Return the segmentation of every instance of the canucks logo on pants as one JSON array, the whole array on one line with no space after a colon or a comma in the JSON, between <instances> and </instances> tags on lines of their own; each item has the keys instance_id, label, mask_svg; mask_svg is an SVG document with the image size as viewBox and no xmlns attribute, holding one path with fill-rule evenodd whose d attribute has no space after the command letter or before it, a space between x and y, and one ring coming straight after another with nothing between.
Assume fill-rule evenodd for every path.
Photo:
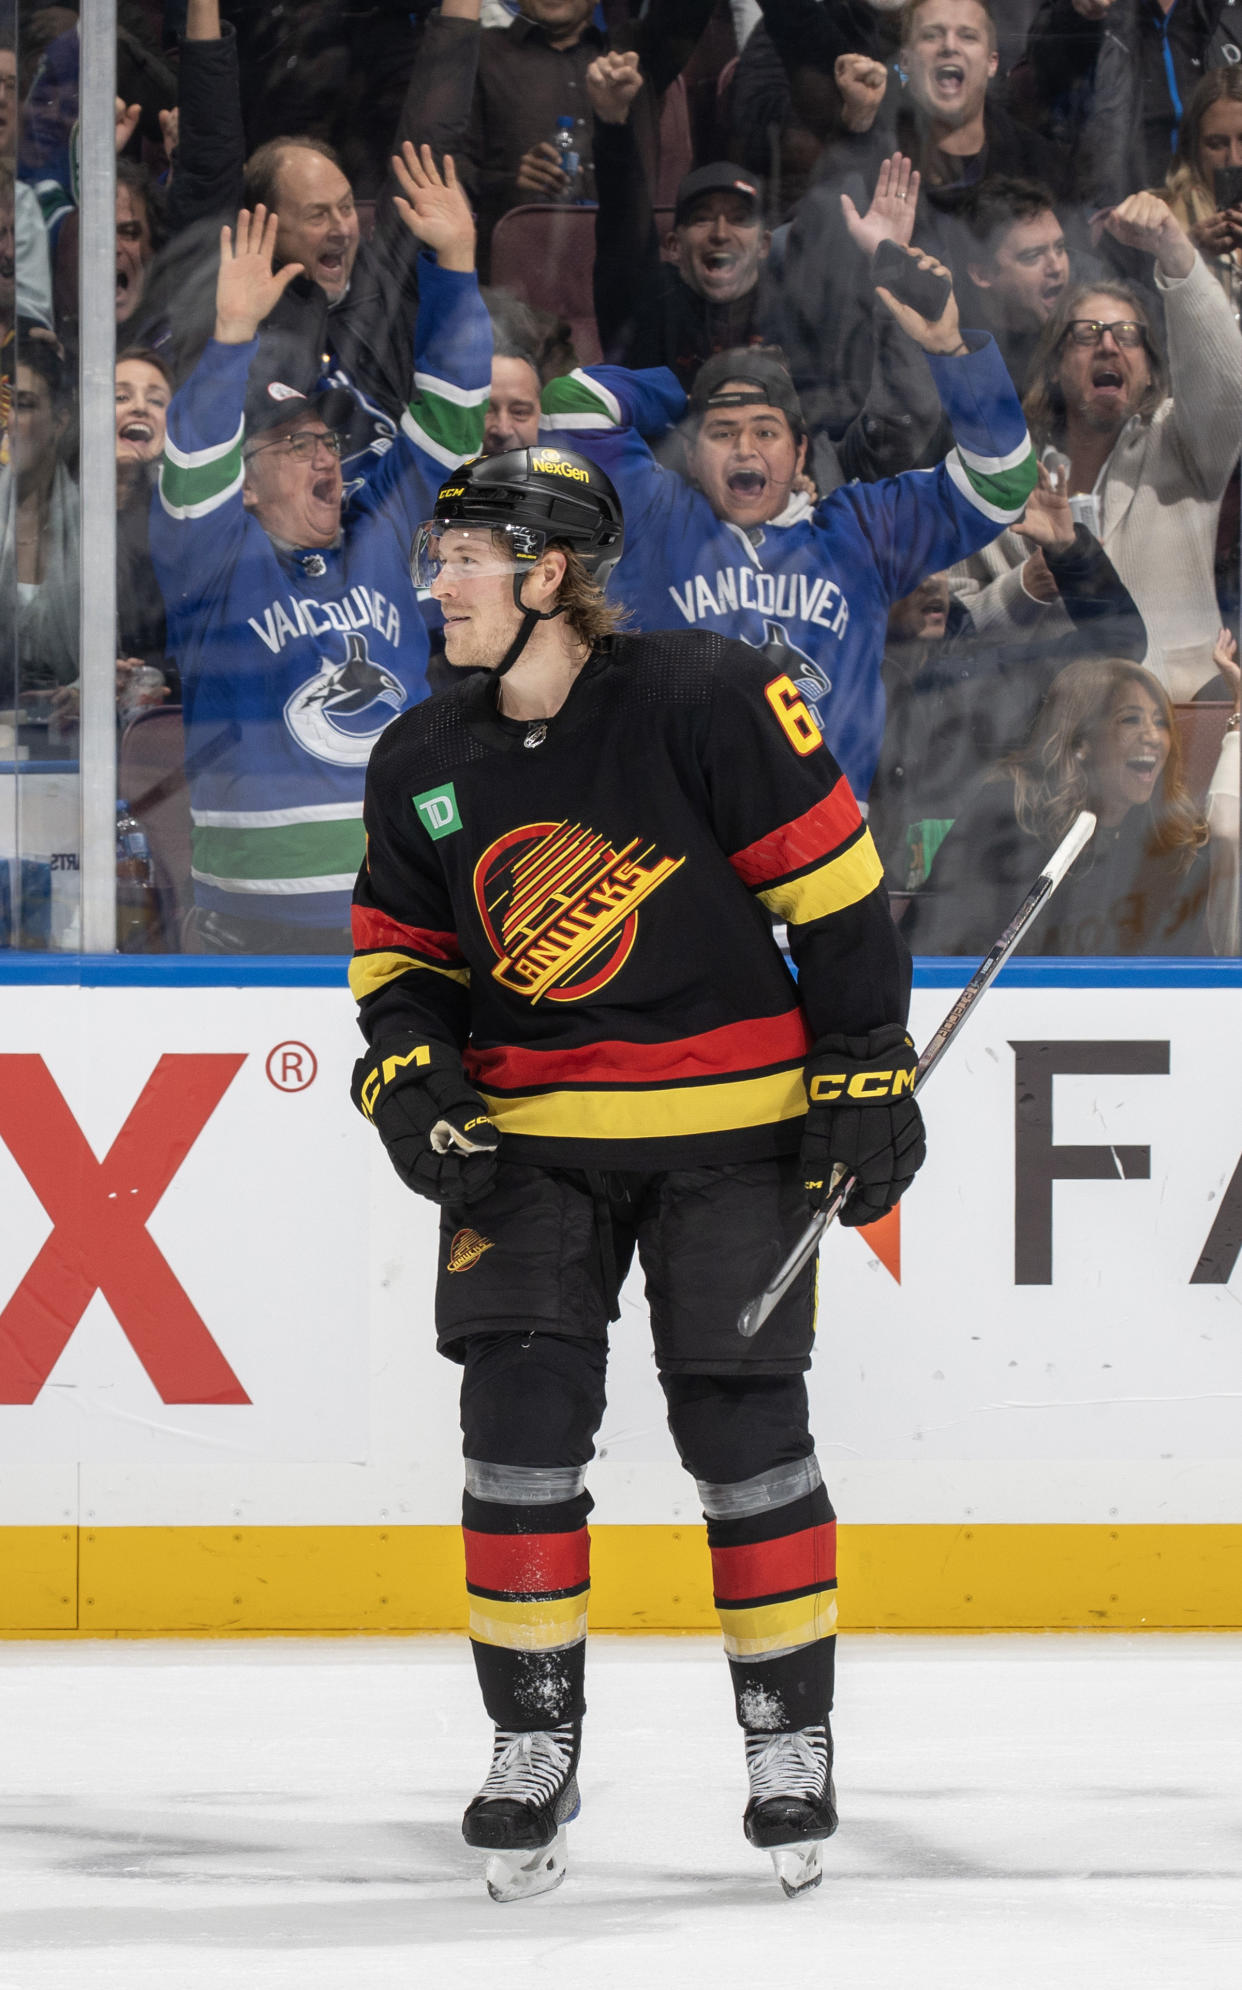
<instances>
[{"instance_id":1,"label":"canucks logo on pants","mask_svg":"<svg viewBox=\"0 0 1242 1990\"><path fill-rule=\"evenodd\" d=\"M802 649L791 643L784 625L778 621L765 619L765 642L753 645L771 662L791 678L800 694L810 708L821 731L825 729L826 703L832 687L831 681L816 662Z\"/></svg>"},{"instance_id":2,"label":"canucks logo on pants","mask_svg":"<svg viewBox=\"0 0 1242 1990\"><path fill-rule=\"evenodd\" d=\"M377 738L406 703L407 693L396 676L371 660L364 635L354 632L346 637L346 657L342 664L323 657L320 670L296 689L284 705L284 720L297 743L318 759L340 766L365 766Z\"/></svg>"}]
</instances>

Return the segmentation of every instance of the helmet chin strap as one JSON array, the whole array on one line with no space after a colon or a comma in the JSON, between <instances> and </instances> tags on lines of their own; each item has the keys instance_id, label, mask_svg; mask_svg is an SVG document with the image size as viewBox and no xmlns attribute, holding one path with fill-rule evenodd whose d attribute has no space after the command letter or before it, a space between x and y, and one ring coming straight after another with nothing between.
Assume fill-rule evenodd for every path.
<instances>
[{"instance_id":1,"label":"helmet chin strap","mask_svg":"<svg viewBox=\"0 0 1242 1990\"><path fill-rule=\"evenodd\" d=\"M524 603L521 595L527 574L514 574L513 579L513 595L515 603L521 614L522 620L516 635L495 671L495 676L498 681L517 661L527 644L537 623L554 619L565 612L565 606L556 607L550 611L539 611L531 608Z\"/></svg>"}]
</instances>

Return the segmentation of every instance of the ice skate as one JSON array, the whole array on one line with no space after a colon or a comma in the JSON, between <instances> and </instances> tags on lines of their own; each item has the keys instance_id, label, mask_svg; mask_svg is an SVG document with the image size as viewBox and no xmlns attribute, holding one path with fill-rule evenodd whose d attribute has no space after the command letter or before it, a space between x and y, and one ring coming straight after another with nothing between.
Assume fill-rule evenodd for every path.
<instances>
[{"instance_id":1,"label":"ice skate","mask_svg":"<svg viewBox=\"0 0 1242 1990\"><path fill-rule=\"evenodd\" d=\"M494 1901L506 1903L552 1890L562 1882L566 1869L566 1824L577 1815L580 1805L576 1774L581 1738L580 1723L566 1722L554 1729L525 1732L496 1728L492 1764L484 1784L465 1812L462 1828L466 1843L491 1852L486 1869L487 1890Z\"/></svg>"},{"instance_id":2,"label":"ice skate","mask_svg":"<svg viewBox=\"0 0 1242 1990\"><path fill-rule=\"evenodd\" d=\"M786 1895L792 1898L817 1886L822 1878L821 1845L837 1828L830 1733L826 1724L788 1733L747 1732L745 1740L750 1796L743 1819L746 1836L753 1845L770 1850L776 1874Z\"/></svg>"}]
</instances>

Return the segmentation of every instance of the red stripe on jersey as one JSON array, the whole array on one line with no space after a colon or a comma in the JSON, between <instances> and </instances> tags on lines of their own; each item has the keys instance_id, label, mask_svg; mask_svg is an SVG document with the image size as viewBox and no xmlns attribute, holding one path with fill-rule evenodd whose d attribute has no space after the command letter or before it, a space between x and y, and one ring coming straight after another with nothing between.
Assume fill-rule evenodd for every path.
<instances>
[{"instance_id":1,"label":"red stripe on jersey","mask_svg":"<svg viewBox=\"0 0 1242 1990\"><path fill-rule=\"evenodd\" d=\"M608 1041L547 1051L512 1045L467 1049L463 1062L471 1081L496 1090L575 1084L659 1083L752 1071L806 1058L812 1042L804 1012L798 1007L782 1014L724 1026L698 1035L655 1044Z\"/></svg>"},{"instance_id":2,"label":"red stripe on jersey","mask_svg":"<svg viewBox=\"0 0 1242 1990\"><path fill-rule=\"evenodd\" d=\"M481 1589L519 1594L537 1594L569 1590L589 1580L589 1534L585 1526L567 1533L494 1535L463 1528L467 1583Z\"/></svg>"},{"instance_id":3,"label":"red stripe on jersey","mask_svg":"<svg viewBox=\"0 0 1242 1990\"><path fill-rule=\"evenodd\" d=\"M408 926L377 909L355 905L351 908L351 926L355 950L362 951L393 947L407 949L434 960L455 964L461 964L462 956L457 934Z\"/></svg>"},{"instance_id":4,"label":"red stripe on jersey","mask_svg":"<svg viewBox=\"0 0 1242 1990\"><path fill-rule=\"evenodd\" d=\"M711 1551L714 1596L720 1602L779 1595L836 1578L836 1522L828 1522L769 1541L733 1547L713 1547Z\"/></svg>"},{"instance_id":5,"label":"red stripe on jersey","mask_svg":"<svg viewBox=\"0 0 1242 1990\"><path fill-rule=\"evenodd\" d=\"M765 886L813 862L828 857L861 826L862 816L845 776L841 777L831 791L802 815L734 854L729 861L741 880L751 888Z\"/></svg>"}]
</instances>

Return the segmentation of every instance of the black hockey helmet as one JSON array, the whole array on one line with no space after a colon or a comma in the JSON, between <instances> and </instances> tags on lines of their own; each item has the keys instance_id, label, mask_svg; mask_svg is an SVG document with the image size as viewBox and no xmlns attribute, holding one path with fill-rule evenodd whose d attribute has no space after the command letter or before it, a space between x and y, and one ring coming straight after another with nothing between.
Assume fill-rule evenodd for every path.
<instances>
[{"instance_id":1,"label":"black hockey helmet","mask_svg":"<svg viewBox=\"0 0 1242 1990\"><path fill-rule=\"evenodd\" d=\"M429 526L442 528L447 524L484 525L507 534L515 560L536 560L546 545L554 543L571 548L600 587L605 585L624 550L624 527L620 500L608 476L586 456L551 446L536 445L468 461L451 474L440 490Z\"/></svg>"}]
</instances>

